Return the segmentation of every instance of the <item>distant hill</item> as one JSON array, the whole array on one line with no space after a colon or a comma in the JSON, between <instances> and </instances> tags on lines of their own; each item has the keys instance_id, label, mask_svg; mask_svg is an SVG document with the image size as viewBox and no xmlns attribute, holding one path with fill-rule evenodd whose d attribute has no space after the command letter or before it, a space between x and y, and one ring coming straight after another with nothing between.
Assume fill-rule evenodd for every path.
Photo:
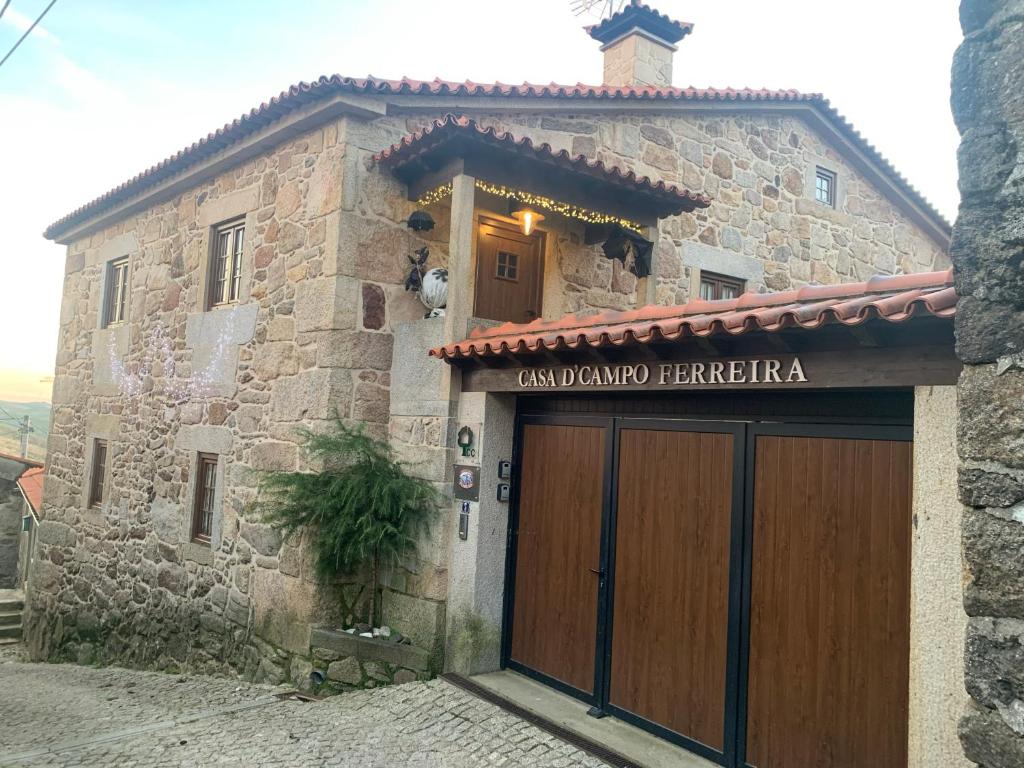
<instances>
[{"instance_id":1,"label":"distant hill","mask_svg":"<svg viewBox=\"0 0 1024 768\"><path fill-rule=\"evenodd\" d=\"M0 400L0 452L17 455L20 451L20 441L17 421L28 415L34 430L29 436L29 458L41 461L45 460L47 438L50 426L51 404L43 402L21 403Z\"/></svg>"}]
</instances>

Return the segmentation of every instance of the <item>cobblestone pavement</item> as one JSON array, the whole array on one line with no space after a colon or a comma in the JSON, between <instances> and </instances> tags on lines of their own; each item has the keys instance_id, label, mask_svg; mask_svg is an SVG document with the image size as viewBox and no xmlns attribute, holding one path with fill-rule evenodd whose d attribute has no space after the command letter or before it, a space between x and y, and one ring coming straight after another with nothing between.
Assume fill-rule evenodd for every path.
<instances>
[{"instance_id":1,"label":"cobblestone pavement","mask_svg":"<svg viewBox=\"0 0 1024 768\"><path fill-rule=\"evenodd\" d=\"M604 763L442 680L356 692L313 703L274 698L282 689L231 680L161 674L120 669L25 663L17 647L0 648L0 766L174 766L201 768L207 766L359 766L363 768L456 768L484 766L576 767L600 768Z\"/></svg>"}]
</instances>

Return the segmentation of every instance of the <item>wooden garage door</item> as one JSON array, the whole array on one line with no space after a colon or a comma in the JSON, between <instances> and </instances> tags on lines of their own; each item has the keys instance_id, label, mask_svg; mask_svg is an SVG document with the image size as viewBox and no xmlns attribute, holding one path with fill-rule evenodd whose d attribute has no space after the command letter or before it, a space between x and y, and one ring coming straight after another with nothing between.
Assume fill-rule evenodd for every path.
<instances>
[{"instance_id":1,"label":"wooden garage door","mask_svg":"<svg viewBox=\"0 0 1024 768\"><path fill-rule=\"evenodd\" d=\"M901 768L906 765L908 709L911 442L779 435L758 435L755 450L746 760L758 768L817 766L821 768Z\"/></svg>"},{"instance_id":2,"label":"wooden garage door","mask_svg":"<svg viewBox=\"0 0 1024 768\"><path fill-rule=\"evenodd\" d=\"M736 436L730 432L622 428L619 433L619 449L612 640L609 704L722 754L725 746L726 678L729 602L730 533L733 510Z\"/></svg>"},{"instance_id":3,"label":"wooden garage door","mask_svg":"<svg viewBox=\"0 0 1024 768\"><path fill-rule=\"evenodd\" d=\"M525 424L522 432L520 485L510 660L590 695L594 690L601 535L607 431L606 427L541 424Z\"/></svg>"}]
</instances>

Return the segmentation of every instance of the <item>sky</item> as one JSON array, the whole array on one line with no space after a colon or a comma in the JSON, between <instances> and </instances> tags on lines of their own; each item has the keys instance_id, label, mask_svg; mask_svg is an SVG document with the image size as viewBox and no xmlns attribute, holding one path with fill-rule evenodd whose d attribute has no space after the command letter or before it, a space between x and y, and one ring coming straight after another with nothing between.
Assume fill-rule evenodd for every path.
<instances>
[{"instance_id":1,"label":"sky","mask_svg":"<svg viewBox=\"0 0 1024 768\"><path fill-rule=\"evenodd\" d=\"M602 62L598 47L580 28L596 18L572 14L569 0L286 0L60 0L0 71L0 285L0 400L49 400L63 281L64 247L45 241L40 232L50 223L296 83L332 73L354 76L516 82L600 83ZM823 93L950 220L957 214L956 135L949 109L951 57L961 37L957 19L958 0L776 0L646 0L664 14L696 24L675 55L674 86L784 88ZM1 58L50 0L13 0L0 21Z\"/></svg>"}]
</instances>

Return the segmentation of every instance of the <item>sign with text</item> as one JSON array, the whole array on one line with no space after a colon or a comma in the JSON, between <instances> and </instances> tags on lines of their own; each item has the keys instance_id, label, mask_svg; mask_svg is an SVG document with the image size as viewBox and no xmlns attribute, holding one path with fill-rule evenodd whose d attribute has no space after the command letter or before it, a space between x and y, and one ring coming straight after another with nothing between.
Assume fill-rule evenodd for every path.
<instances>
[{"instance_id":1,"label":"sign with text","mask_svg":"<svg viewBox=\"0 0 1024 768\"><path fill-rule=\"evenodd\" d=\"M659 358L650 355L639 360L627 358L610 361L583 359L576 364L515 365L516 360L492 361L490 365L468 366L462 371L462 391L533 394L559 392L568 393L652 392L856 388L899 387L955 384L963 367L954 353L950 335L942 344L908 346L811 349L717 357L686 356Z\"/></svg>"},{"instance_id":2,"label":"sign with text","mask_svg":"<svg viewBox=\"0 0 1024 768\"><path fill-rule=\"evenodd\" d=\"M656 362L645 362L614 364L589 364L543 368L522 368L515 373L518 387L525 390L534 389L625 387L714 387L718 385L760 384L775 384L782 385L809 382L799 357L784 358L759 358L706 361Z\"/></svg>"}]
</instances>

